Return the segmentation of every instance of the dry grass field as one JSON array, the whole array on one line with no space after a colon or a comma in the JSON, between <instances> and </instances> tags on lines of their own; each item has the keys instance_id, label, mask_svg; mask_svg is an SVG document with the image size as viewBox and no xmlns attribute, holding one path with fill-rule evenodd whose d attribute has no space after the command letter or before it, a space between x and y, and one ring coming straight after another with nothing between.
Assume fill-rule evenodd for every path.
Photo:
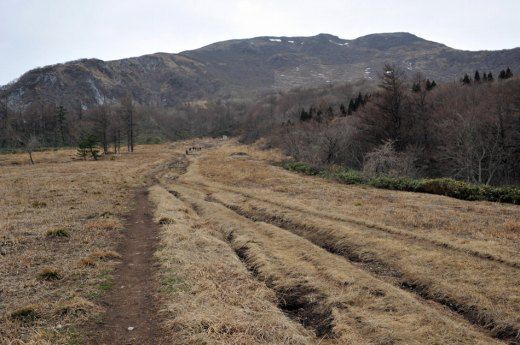
<instances>
[{"instance_id":1,"label":"dry grass field","mask_svg":"<svg viewBox=\"0 0 520 345\"><path fill-rule=\"evenodd\" d=\"M27 154L0 155L0 344L40 344L81 343L81 327L87 322L99 318L105 310L99 299L113 285L111 273L121 256L114 250L124 229L122 219L132 206L134 189L145 184L151 171L165 162L172 156L169 146L140 146L134 154L123 154L99 161L77 161L74 150L64 150L34 153L35 165L28 164Z\"/></svg>"},{"instance_id":2,"label":"dry grass field","mask_svg":"<svg viewBox=\"0 0 520 345\"><path fill-rule=\"evenodd\" d=\"M382 190L368 187L343 185L323 179L295 174L271 164L285 159L281 153L235 143L208 139L164 145L138 147L137 153L97 162L70 161L74 152L61 151L36 154L37 166L22 165L23 156L0 156L0 233L1 239L0 342L10 344L80 343L85 324L101 318L107 308L100 301L100 295L114 292L111 272L122 259L115 250L124 230L124 216L132 206L132 190L147 184L154 218L160 229L158 247L155 253L161 321L167 340L172 344L520 344L520 206L463 201L441 196ZM191 145L203 148L185 156L185 149ZM152 339L139 343L154 344Z\"/></svg>"}]
</instances>

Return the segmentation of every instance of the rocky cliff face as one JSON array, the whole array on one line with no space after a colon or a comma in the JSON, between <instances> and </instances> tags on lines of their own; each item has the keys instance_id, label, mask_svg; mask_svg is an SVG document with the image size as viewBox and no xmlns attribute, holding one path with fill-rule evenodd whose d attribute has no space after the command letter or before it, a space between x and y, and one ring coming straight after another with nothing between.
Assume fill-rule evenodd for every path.
<instances>
[{"instance_id":1,"label":"rocky cliff face","mask_svg":"<svg viewBox=\"0 0 520 345\"><path fill-rule=\"evenodd\" d=\"M88 108L95 104L118 99L130 93L137 102L168 106L174 106L183 102L220 97L248 97L271 90L285 90L297 87L316 86L329 83L340 83L362 79L376 79L384 63L394 63L410 74L421 72L427 77L439 81L447 81L457 79L465 73L473 73L476 68L482 71L492 71L496 76L498 71L509 66L514 70L520 70L520 48L497 51L461 51L405 33L372 34L352 40L341 39L333 35L323 34L311 37L263 37L219 42L198 49L177 54L160 53L113 61L86 59L34 69L26 73L15 82L0 88L0 98L8 101L10 106L23 106L40 99L70 106Z\"/></svg>"}]
</instances>

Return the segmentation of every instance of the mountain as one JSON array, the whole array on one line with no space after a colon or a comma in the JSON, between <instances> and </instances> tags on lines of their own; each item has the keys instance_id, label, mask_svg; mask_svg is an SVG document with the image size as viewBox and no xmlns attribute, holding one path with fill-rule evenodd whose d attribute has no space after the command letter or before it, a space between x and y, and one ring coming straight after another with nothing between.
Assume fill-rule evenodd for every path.
<instances>
[{"instance_id":1,"label":"mountain","mask_svg":"<svg viewBox=\"0 0 520 345\"><path fill-rule=\"evenodd\" d=\"M399 64L409 75L421 71L426 77L440 81L448 81L460 78L465 73L473 73L476 68L482 71L492 71L496 76L498 71L509 66L515 71L520 70L520 48L496 51L464 51L451 48L439 43L428 41L408 33L385 33L368 35L350 41L328 34L306 37L260 37L219 42L197 49L176 54L160 53L112 61L85 59L35 69L26 73L14 82L0 88L0 99L6 99L11 106L26 105L39 99L44 99L70 106L87 108L93 105L120 98L130 92L137 102L174 106L183 102L222 97L246 97L272 90L285 90L297 87L306 87L364 79L375 79L385 63Z\"/></svg>"}]
</instances>

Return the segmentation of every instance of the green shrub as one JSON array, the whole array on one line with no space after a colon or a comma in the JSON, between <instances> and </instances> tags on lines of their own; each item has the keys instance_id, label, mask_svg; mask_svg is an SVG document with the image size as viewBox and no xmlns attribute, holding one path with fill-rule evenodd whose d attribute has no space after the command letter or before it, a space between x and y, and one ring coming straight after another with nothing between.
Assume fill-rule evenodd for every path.
<instances>
[{"instance_id":1,"label":"green shrub","mask_svg":"<svg viewBox=\"0 0 520 345\"><path fill-rule=\"evenodd\" d=\"M363 184L367 182L361 173L361 172L351 169L347 169L349 170L344 170L339 172L335 174L335 178L341 182L347 184Z\"/></svg>"},{"instance_id":2,"label":"green shrub","mask_svg":"<svg viewBox=\"0 0 520 345\"><path fill-rule=\"evenodd\" d=\"M516 204L520 204L520 188L511 186L501 187L495 187L485 185L487 186L481 186L480 192L484 200Z\"/></svg>"},{"instance_id":3,"label":"green shrub","mask_svg":"<svg viewBox=\"0 0 520 345\"><path fill-rule=\"evenodd\" d=\"M393 177L382 175L371 178L367 180L359 171L337 167L331 167L327 169L321 169L302 162L286 162L281 165L286 169L309 175L318 176L329 179L334 179L342 183L349 184L367 184L377 188L403 191L418 192L447 196L459 199L471 201L481 200L506 203L520 204L520 187L512 186L502 187L498 187L486 185L477 185L449 178L423 179L415 179L404 177Z\"/></svg>"},{"instance_id":4,"label":"green shrub","mask_svg":"<svg viewBox=\"0 0 520 345\"><path fill-rule=\"evenodd\" d=\"M429 179L422 182L418 191L432 194L443 195L465 200L481 200L482 197L479 186L470 184L462 181L459 181L448 178L441 178L437 179Z\"/></svg>"},{"instance_id":5,"label":"green shrub","mask_svg":"<svg viewBox=\"0 0 520 345\"><path fill-rule=\"evenodd\" d=\"M318 168L302 162L286 162L282 165L285 169L303 173L309 175L317 175L320 173L320 169Z\"/></svg>"},{"instance_id":6,"label":"green shrub","mask_svg":"<svg viewBox=\"0 0 520 345\"><path fill-rule=\"evenodd\" d=\"M374 187L378 188L395 190L416 192L420 187L422 180L413 179L405 177L399 177L377 176L372 178L368 182L368 184Z\"/></svg>"}]
</instances>

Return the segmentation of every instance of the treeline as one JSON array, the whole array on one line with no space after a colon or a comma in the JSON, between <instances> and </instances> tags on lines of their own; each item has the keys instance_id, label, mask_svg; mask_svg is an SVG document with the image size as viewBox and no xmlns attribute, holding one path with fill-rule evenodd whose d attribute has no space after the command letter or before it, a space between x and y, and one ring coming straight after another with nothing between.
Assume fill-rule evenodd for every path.
<instances>
[{"instance_id":1,"label":"treeline","mask_svg":"<svg viewBox=\"0 0 520 345\"><path fill-rule=\"evenodd\" d=\"M462 83L467 85L472 83L489 82L493 82L494 78L492 72L487 72L489 73L484 72L481 79L480 72L476 69L473 79L467 74L466 73L462 79L460 80ZM499 72L499 80L503 80L512 78L513 74L510 68L508 66L508 68L504 70L504 69Z\"/></svg>"},{"instance_id":2,"label":"treeline","mask_svg":"<svg viewBox=\"0 0 520 345\"><path fill-rule=\"evenodd\" d=\"M397 176L417 178L427 178L448 177L478 184L509 185L520 183L520 80L513 78L510 69L503 71L509 77L490 82L489 77L490 73L486 73L487 82L456 82L439 85L419 75L408 79L404 72L393 66L386 66L381 76L377 90L372 90L365 103L350 115L342 116L341 104L358 93L355 86L347 87L344 95L317 95L313 98L303 97L312 103L313 114L318 114L318 108L325 114L335 114L331 116L314 117L304 108L298 106L301 100L293 102L292 107L288 106L288 95L278 95L269 113L266 106L255 108L264 110L249 113L246 123L255 123L254 130L250 124L245 126L243 136L246 142L262 137L267 139L267 145L281 148L295 159L316 166L335 165L361 171L367 176ZM293 100L299 99L294 95L290 95Z\"/></svg>"},{"instance_id":3,"label":"treeline","mask_svg":"<svg viewBox=\"0 0 520 345\"><path fill-rule=\"evenodd\" d=\"M93 142L101 147L103 153L120 152L123 145L131 152L134 147L136 135L136 123L138 115L137 108L130 95L117 102L106 102L90 109L70 109L61 104L57 104L41 99L24 108L9 108L6 102L0 102L0 148L22 149L30 152L39 148L52 148L78 146L87 141Z\"/></svg>"}]
</instances>

